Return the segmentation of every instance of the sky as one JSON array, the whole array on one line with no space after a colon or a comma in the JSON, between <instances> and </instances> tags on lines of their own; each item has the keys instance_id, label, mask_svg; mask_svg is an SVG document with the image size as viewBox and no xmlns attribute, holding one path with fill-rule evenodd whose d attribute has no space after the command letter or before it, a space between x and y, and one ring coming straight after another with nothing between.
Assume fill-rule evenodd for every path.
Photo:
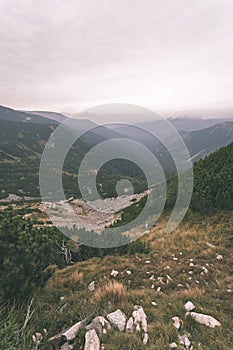
<instances>
[{"instance_id":1,"label":"sky","mask_svg":"<svg viewBox=\"0 0 233 350\"><path fill-rule=\"evenodd\" d=\"M78 112L103 103L130 103L151 108L157 112L173 111L198 108L224 108L233 107L233 0L81 0L0 0L0 104L18 109L39 110L51 110L65 112Z\"/></svg>"}]
</instances>

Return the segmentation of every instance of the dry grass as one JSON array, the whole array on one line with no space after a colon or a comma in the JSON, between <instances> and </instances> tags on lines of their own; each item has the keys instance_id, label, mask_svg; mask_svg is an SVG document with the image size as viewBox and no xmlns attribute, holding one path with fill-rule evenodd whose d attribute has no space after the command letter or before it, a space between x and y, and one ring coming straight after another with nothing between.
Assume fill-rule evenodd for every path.
<instances>
[{"instance_id":1,"label":"dry grass","mask_svg":"<svg viewBox=\"0 0 233 350\"><path fill-rule=\"evenodd\" d=\"M104 284L95 290L92 300L93 301L97 303L104 299L108 300L115 303L118 303L123 301L126 295L127 289L121 282L113 281L109 281L105 284Z\"/></svg>"},{"instance_id":2,"label":"dry grass","mask_svg":"<svg viewBox=\"0 0 233 350\"><path fill-rule=\"evenodd\" d=\"M59 287L65 289L73 289L74 287L75 286L80 283L83 282L83 273L81 273L77 271L74 271L71 273L63 276L58 274L55 278L50 279L48 283L47 284L47 288L48 290L52 290L55 288Z\"/></svg>"}]
</instances>

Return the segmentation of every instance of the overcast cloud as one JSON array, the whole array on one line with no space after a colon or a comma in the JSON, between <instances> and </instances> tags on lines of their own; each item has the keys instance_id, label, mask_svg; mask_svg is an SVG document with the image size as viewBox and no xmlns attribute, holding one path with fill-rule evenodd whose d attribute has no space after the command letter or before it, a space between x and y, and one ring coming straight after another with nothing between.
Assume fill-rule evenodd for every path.
<instances>
[{"instance_id":1,"label":"overcast cloud","mask_svg":"<svg viewBox=\"0 0 233 350\"><path fill-rule=\"evenodd\" d=\"M195 108L233 107L233 0L71 0L44 0L35 2L31 0L1 0L0 5L0 99L0 104L16 108L33 109L47 109L65 111L74 111L105 102L123 102L134 103L160 110Z\"/></svg>"}]
</instances>

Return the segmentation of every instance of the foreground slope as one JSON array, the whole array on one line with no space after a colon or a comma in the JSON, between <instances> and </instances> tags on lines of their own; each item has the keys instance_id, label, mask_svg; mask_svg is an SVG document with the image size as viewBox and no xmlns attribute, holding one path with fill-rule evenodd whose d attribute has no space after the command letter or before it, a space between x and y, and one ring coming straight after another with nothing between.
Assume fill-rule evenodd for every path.
<instances>
[{"instance_id":1,"label":"foreground slope","mask_svg":"<svg viewBox=\"0 0 233 350\"><path fill-rule=\"evenodd\" d=\"M232 315L231 303L233 284L233 279L230 275L232 262L231 239L233 227L231 213L220 212L207 218L194 214L175 231L171 234L165 234L166 218L162 219L153 231L144 238L150 245L151 254L145 255L138 254L124 257L112 256L101 259L96 258L75 264L74 266L59 270L55 274L48 282L45 288L36 296L36 310L30 325L31 332L42 332L45 327L49 333L44 336L44 343L40 348L45 350L49 348L48 339L59 332L63 331L82 319L86 318L91 321L95 316L104 315L119 308L129 317L133 310L134 305L141 305L147 314L149 339L146 349L168 349L170 343L175 342L179 345L178 336L187 333L195 349L227 350L232 347L232 339L229 331ZM140 334L129 334L112 329L107 335L101 335L101 342L105 345L105 349L113 350L132 349L138 350L144 348ZM221 322L221 327L211 328L200 324L185 316L184 305L189 299L197 306L195 311L211 315ZM84 333L80 330L74 342L74 349L82 349L84 342ZM182 328L179 332L174 328L172 319L175 315L181 318L183 323ZM88 291L88 285L95 280L95 291ZM120 272L115 278L111 276L112 269Z\"/></svg>"}]
</instances>

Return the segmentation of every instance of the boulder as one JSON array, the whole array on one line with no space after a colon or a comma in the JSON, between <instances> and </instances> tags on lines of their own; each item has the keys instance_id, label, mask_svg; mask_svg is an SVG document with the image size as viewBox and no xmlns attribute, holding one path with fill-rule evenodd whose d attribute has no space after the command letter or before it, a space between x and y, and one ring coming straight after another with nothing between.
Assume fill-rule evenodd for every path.
<instances>
[{"instance_id":1,"label":"boulder","mask_svg":"<svg viewBox=\"0 0 233 350\"><path fill-rule=\"evenodd\" d=\"M100 350L100 341L98 336L95 330L93 329L87 332L85 336L85 343L84 350Z\"/></svg>"},{"instance_id":2,"label":"boulder","mask_svg":"<svg viewBox=\"0 0 233 350\"><path fill-rule=\"evenodd\" d=\"M108 332L106 331L111 329L111 325L110 324L105 318L101 316L97 316L90 324L86 326L86 330L88 330L88 331L93 329L99 334L105 334Z\"/></svg>"},{"instance_id":3,"label":"boulder","mask_svg":"<svg viewBox=\"0 0 233 350\"><path fill-rule=\"evenodd\" d=\"M111 324L115 327L120 331L124 331L126 326L127 318L125 314L119 309L107 315L107 318Z\"/></svg>"},{"instance_id":4,"label":"boulder","mask_svg":"<svg viewBox=\"0 0 233 350\"><path fill-rule=\"evenodd\" d=\"M201 314L202 313L191 312L190 315L194 320L201 324L203 324L211 328L213 328L217 326L221 326L221 323L213 317L209 315Z\"/></svg>"}]
</instances>

